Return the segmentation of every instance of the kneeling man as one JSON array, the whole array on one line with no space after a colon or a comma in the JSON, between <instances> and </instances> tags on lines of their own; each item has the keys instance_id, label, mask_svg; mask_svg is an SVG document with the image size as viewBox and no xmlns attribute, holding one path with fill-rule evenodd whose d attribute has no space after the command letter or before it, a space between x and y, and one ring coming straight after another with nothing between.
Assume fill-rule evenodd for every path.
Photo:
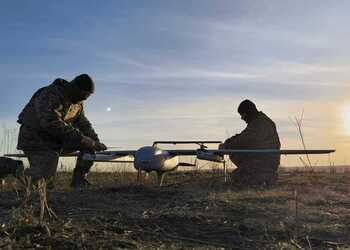
<instances>
[{"instance_id":1,"label":"kneeling man","mask_svg":"<svg viewBox=\"0 0 350 250\"><path fill-rule=\"evenodd\" d=\"M90 95L94 93L95 86L93 80L86 74L82 74L69 82L63 79L57 79L51 84L38 90L36 92L20 114L17 122L21 125L19 133L17 149L23 150L29 161L30 167L25 173L35 182L41 179L46 179L50 180L54 178L56 173L59 156L62 153L80 150L81 154L78 158L73 174L71 186L76 187L83 187L89 185L86 176L94 162L82 160L82 153L106 150L106 146L100 142L99 138L85 114L84 109L84 102Z\"/></svg>"},{"instance_id":2,"label":"kneeling man","mask_svg":"<svg viewBox=\"0 0 350 250\"><path fill-rule=\"evenodd\" d=\"M280 143L275 124L269 117L262 112L257 110L256 106L251 100L245 100L238 106L238 112L243 120L247 123L247 127L242 132L227 139L224 143L220 144L219 149L280 149ZM280 161L280 154L256 154L234 154L230 155L230 159L237 167L232 174L232 180L233 182L245 185L269 185L274 184L277 180L277 172Z\"/></svg>"}]
</instances>

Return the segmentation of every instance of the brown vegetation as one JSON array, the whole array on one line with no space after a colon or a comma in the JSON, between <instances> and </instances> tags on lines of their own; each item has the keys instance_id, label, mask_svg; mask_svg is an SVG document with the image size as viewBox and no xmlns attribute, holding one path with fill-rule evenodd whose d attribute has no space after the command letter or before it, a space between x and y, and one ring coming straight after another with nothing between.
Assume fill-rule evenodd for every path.
<instances>
[{"instance_id":1,"label":"brown vegetation","mask_svg":"<svg viewBox=\"0 0 350 250\"><path fill-rule=\"evenodd\" d=\"M303 173L283 175L276 186L268 188L241 188L224 183L222 173L218 171L176 172L168 175L164 188L155 187L155 177L151 176L144 185L137 185L135 181L136 175L132 173L119 172L113 173L92 173L91 179L95 186L86 190L73 190L69 188L70 173L59 172L55 189L48 190L48 204L58 218L46 216L44 223L40 211L40 197L33 194L31 206L22 207L25 192L18 190L19 184L12 179L8 180L0 192L0 249L163 249L345 249L350 246L350 176L335 174L313 173L312 183Z\"/></svg>"}]
</instances>

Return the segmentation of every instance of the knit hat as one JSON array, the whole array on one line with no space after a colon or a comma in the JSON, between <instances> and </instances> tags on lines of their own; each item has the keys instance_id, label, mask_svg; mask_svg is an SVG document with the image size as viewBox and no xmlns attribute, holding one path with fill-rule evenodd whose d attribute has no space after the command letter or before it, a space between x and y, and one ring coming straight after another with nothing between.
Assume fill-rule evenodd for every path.
<instances>
[{"instance_id":1,"label":"knit hat","mask_svg":"<svg viewBox=\"0 0 350 250\"><path fill-rule=\"evenodd\" d=\"M89 75L85 74L82 74L74 78L71 82L72 83L81 90L86 91L92 93L94 93L95 87L95 85L93 81Z\"/></svg>"},{"instance_id":2,"label":"knit hat","mask_svg":"<svg viewBox=\"0 0 350 250\"><path fill-rule=\"evenodd\" d=\"M251 101L247 99L243 101L242 101L239 106L238 109L238 113L243 114L241 113L248 114L254 113L258 112L255 104Z\"/></svg>"}]
</instances>

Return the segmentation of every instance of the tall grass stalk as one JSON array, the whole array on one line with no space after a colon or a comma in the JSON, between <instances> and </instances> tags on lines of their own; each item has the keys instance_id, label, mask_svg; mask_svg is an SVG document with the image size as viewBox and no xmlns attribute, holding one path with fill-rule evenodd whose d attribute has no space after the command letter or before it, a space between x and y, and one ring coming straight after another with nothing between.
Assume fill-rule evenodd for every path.
<instances>
[{"instance_id":1,"label":"tall grass stalk","mask_svg":"<svg viewBox=\"0 0 350 250\"><path fill-rule=\"evenodd\" d=\"M44 225L45 223L44 217L46 213L51 219L53 217L57 219L57 217L53 210L49 207L48 202L47 191L47 187L45 179L42 179L38 181L37 189L38 195L39 193L40 207L40 215L39 220L41 225Z\"/></svg>"},{"instance_id":2,"label":"tall grass stalk","mask_svg":"<svg viewBox=\"0 0 350 250\"><path fill-rule=\"evenodd\" d=\"M302 130L302 126L304 114L304 112L303 110L300 118L295 117L295 124L298 130L299 136L304 150L307 150L306 144L304 139L304 135ZM312 172L314 171L313 166L311 162L310 158L308 154L306 154L307 164L301 157L300 159L302 162L305 168L309 168L311 171Z\"/></svg>"}]
</instances>

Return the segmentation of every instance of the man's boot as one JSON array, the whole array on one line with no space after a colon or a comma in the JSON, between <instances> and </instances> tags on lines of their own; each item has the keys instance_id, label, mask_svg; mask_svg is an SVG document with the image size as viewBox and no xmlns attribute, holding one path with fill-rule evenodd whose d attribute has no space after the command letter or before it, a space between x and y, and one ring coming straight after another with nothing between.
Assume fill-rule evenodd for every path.
<instances>
[{"instance_id":1,"label":"man's boot","mask_svg":"<svg viewBox=\"0 0 350 250\"><path fill-rule=\"evenodd\" d=\"M86 177L87 177L87 173L83 173L82 171L76 171L76 168L73 173L71 185L71 187L76 188L85 188L91 186L91 185L88 181Z\"/></svg>"},{"instance_id":2,"label":"man's boot","mask_svg":"<svg viewBox=\"0 0 350 250\"><path fill-rule=\"evenodd\" d=\"M76 165L74 169L72 178L71 187L76 188L85 188L91 186L87 179L87 176L91 167L93 164L93 162L91 161L82 160L82 155L83 154L79 155L77 160Z\"/></svg>"}]
</instances>

